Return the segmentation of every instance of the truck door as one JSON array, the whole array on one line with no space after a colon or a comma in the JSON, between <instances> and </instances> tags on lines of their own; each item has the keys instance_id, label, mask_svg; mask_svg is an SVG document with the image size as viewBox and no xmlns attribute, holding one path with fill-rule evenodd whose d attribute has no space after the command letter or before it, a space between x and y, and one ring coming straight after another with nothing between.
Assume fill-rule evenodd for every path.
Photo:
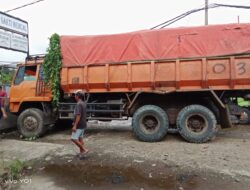
<instances>
[{"instance_id":1,"label":"truck door","mask_svg":"<svg viewBox=\"0 0 250 190\"><path fill-rule=\"evenodd\" d=\"M35 97L36 91L37 70L37 66L35 65L31 65L33 66L21 66L19 67L12 85L10 92L10 102L20 102L25 100L32 101L32 98Z\"/></svg>"}]
</instances>

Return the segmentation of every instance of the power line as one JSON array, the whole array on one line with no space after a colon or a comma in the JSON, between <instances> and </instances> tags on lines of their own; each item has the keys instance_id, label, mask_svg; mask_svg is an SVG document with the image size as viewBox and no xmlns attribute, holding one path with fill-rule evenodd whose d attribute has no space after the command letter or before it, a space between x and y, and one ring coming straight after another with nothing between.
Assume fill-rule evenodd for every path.
<instances>
[{"instance_id":1,"label":"power line","mask_svg":"<svg viewBox=\"0 0 250 190\"><path fill-rule=\"evenodd\" d=\"M39 3L43 1L46 1L44 0L36 0L38 1L34 1L20 6L16 7L12 9L10 9L6 11L5 12L5 13L9 13L9 12L24 8L28 6L33 5Z\"/></svg>"},{"instance_id":2,"label":"power line","mask_svg":"<svg viewBox=\"0 0 250 190\"><path fill-rule=\"evenodd\" d=\"M203 7L201 8L195 9L188 11L173 18L162 23L155 26L151 28L151 30L153 29L160 28L160 29L170 25L190 15L191 14L201 11L205 10L206 8L207 7ZM215 4L212 4L208 5L207 9L210 9L222 7L233 8L250 9L250 6L236 5L219 4L213 3Z\"/></svg>"},{"instance_id":3,"label":"power line","mask_svg":"<svg viewBox=\"0 0 250 190\"><path fill-rule=\"evenodd\" d=\"M235 8L246 9L250 9L250 6L239 5L235 5L223 4L219 4L215 3L215 5L222 7Z\"/></svg>"},{"instance_id":4,"label":"power line","mask_svg":"<svg viewBox=\"0 0 250 190\"><path fill-rule=\"evenodd\" d=\"M166 21L151 28L151 29L162 28L166 27L166 26L170 25L175 22L187 16L196 12L198 12L206 9L204 8L206 7L201 7L203 8L194 9L181 14L171 19ZM213 4L212 4L207 7L209 9L218 7Z\"/></svg>"}]
</instances>

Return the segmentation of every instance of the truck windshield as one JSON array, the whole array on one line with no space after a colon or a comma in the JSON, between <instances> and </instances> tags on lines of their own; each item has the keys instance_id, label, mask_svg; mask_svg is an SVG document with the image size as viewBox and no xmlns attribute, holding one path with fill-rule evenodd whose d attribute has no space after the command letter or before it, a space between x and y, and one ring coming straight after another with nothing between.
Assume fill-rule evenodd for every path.
<instances>
[{"instance_id":1,"label":"truck windshield","mask_svg":"<svg viewBox=\"0 0 250 190\"><path fill-rule=\"evenodd\" d=\"M20 66L16 75L16 77L14 81L14 84L17 85L23 82L24 81L35 81L36 79L36 72L37 66L21 66L21 68Z\"/></svg>"}]
</instances>

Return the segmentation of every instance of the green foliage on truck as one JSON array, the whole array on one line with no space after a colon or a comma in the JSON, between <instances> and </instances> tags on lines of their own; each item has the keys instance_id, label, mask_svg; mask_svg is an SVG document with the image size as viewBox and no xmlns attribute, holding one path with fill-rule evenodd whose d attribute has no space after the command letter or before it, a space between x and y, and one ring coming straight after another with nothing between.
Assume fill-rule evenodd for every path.
<instances>
[{"instance_id":1,"label":"green foliage on truck","mask_svg":"<svg viewBox=\"0 0 250 190\"><path fill-rule=\"evenodd\" d=\"M59 35L55 33L49 38L50 40L49 46L47 49L47 54L44 60L43 66L43 70L45 75L45 83L50 86L52 93L52 101L54 106L57 107L59 102L60 92L60 78L61 62L61 58L60 41L60 37Z\"/></svg>"}]
</instances>

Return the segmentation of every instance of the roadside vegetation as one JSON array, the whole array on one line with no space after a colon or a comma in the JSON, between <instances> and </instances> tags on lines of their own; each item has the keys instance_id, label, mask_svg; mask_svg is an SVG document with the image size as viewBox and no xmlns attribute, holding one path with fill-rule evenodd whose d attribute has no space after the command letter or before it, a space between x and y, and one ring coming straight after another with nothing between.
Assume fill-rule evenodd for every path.
<instances>
[{"instance_id":1,"label":"roadside vegetation","mask_svg":"<svg viewBox=\"0 0 250 190\"><path fill-rule=\"evenodd\" d=\"M8 188L11 184L15 184L15 181L19 180L24 174L24 172L26 165L24 162L18 159L16 159L12 161L5 161L2 157L1 159L0 176L0 189L4 189Z\"/></svg>"},{"instance_id":2,"label":"roadside vegetation","mask_svg":"<svg viewBox=\"0 0 250 190\"><path fill-rule=\"evenodd\" d=\"M1 68L0 69L0 84L11 84L14 73L14 70L12 69L7 68L3 67Z\"/></svg>"},{"instance_id":3,"label":"roadside vegetation","mask_svg":"<svg viewBox=\"0 0 250 190\"><path fill-rule=\"evenodd\" d=\"M246 107L250 106L250 101L247 101L242 98L238 98L238 102L239 106Z\"/></svg>"}]
</instances>

